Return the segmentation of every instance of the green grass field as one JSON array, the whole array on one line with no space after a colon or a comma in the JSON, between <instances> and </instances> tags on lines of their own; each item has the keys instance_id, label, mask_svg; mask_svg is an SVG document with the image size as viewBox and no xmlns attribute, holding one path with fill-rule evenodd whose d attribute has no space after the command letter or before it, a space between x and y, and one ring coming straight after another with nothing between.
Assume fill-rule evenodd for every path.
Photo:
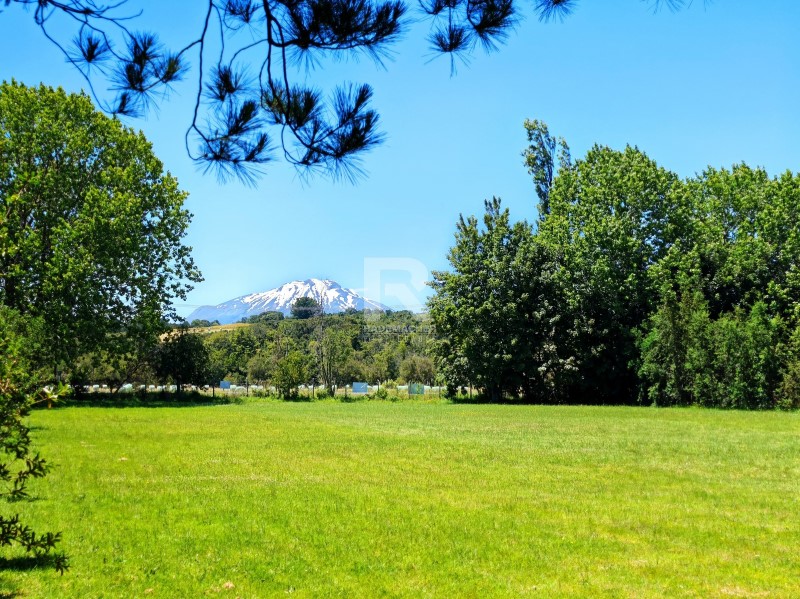
<instances>
[{"instance_id":1,"label":"green grass field","mask_svg":"<svg viewBox=\"0 0 800 599\"><path fill-rule=\"evenodd\" d=\"M72 567L64 576L21 559L18 551L3 549L5 563L0 578L6 597L261 597L293 593L298 596L773 597L800 597L800 414L728 412L680 409L507 406L411 402L289 403L267 402L238 405L162 408L65 408L35 412L30 419L38 447L54 465L50 476L31 485L35 500L2 507L6 512L19 511L33 528L61 530Z\"/></svg>"}]
</instances>

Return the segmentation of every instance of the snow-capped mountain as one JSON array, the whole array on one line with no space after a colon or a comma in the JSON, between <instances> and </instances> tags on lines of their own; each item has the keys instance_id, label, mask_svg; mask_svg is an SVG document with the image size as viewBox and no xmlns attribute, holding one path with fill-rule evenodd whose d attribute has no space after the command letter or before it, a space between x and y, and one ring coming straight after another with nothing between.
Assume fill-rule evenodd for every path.
<instances>
[{"instance_id":1,"label":"snow-capped mountain","mask_svg":"<svg viewBox=\"0 0 800 599\"><path fill-rule=\"evenodd\" d=\"M313 278L302 281L298 280L290 282L268 291L254 293L236 298L214 306L202 306L193 311L188 317L189 322L197 319L213 321L217 320L222 324L237 322L243 318L260 314L269 311L278 311L290 316L292 306L297 299L304 297L314 298L322 305L325 313L338 313L349 309L362 310L367 309L385 311L387 307L379 303L362 297L350 289L345 288L331 280L322 280Z\"/></svg>"}]
</instances>

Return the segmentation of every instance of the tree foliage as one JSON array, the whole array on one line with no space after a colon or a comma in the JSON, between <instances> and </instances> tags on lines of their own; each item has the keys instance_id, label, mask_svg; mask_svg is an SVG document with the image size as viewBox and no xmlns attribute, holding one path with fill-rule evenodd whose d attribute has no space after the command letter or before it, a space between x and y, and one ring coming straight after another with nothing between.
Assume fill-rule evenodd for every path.
<instances>
[{"instance_id":1,"label":"tree foliage","mask_svg":"<svg viewBox=\"0 0 800 599\"><path fill-rule=\"evenodd\" d=\"M525 359L523 346L526 342L519 321L523 313L519 306L521 298L516 293L519 278L517 254L530 233L526 224L510 225L508 209L502 211L500 201L496 198L485 203L486 210L481 231L476 218L460 218L457 225L456 242L448 258L455 272L433 272L435 294L430 304L430 313L440 340L435 351L440 360L440 368L448 371L446 375L454 386L468 381L485 389L492 399L499 400L506 392L514 392L522 386L520 361Z\"/></svg>"},{"instance_id":2,"label":"tree foliage","mask_svg":"<svg viewBox=\"0 0 800 599\"><path fill-rule=\"evenodd\" d=\"M214 382L211 373L209 353L201 337L189 331L187 327L181 327L166 336L164 340L160 345L154 357L155 374L164 382L171 380L177 387L178 392L182 391L184 385L191 384L198 386Z\"/></svg>"},{"instance_id":3,"label":"tree foliage","mask_svg":"<svg viewBox=\"0 0 800 599\"><path fill-rule=\"evenodd\" d=\"M164 317L174 316L172 300L184 298L192 282L201 280L189 254L191 249L181 244L191 216L182 206L186 196L153 153L148 140L95 110L88 97L46 87L32 88L13 82L0 85L0 250L0 303L22 313L43 319L43 357L53 367L84 353L108 349L112 355L124 355L144 343L154 343L156 333L163 330Z\"/></svg>"},{"instance_id":4,"label":"tree foliage","mask_svg":"<svg viewBox=\"0 0 800 599\"><path fill-rule=\"evenodd\" d=\"M301 297L296 300L291 307L291 314L293 318L304 320L320 316L323 311L323 307L317 300L312 297Z\"/></svg>"},{"instance_id":5,"label":"tree foliage","mask_svg":"<svg viewBox=\"0 0 800 599\"><path fill-rule=\"evenodd\" d=\"M308 319L287 318L283 319L271 318L229 330L222 329L200 335L209 353L210 367L216 372L213 381L225 379L237 384L254 384L274 386L279 393L291 395L297 385L322 385L330 395L338 388L358 380L378 384L391 380L407 382L410 375L420 382L430 382L437 376L429 351L430 324L427 317L406 312L391 312L378 315L352 311L338 314L324 314ZM302 364L288 357L294 354L304 355L305 360ZM292 373L304 375L301 380Z\"/></svg>"},{"instance_id":6,"label":"tree foliage","mask_svg":"<svg viewBox=\"0 0 800 599\"><path fill-rule=\"evenodd\" d=\"M539 220L543 220L550 212L550 193L556 174L561 167L570 167L571 157L567 141L560 137L556 138L551 135L546 124L542 121L526 119L524 123L529 144L528 148L523 151L524 163L533 179L539 201L538 210Z\"/></svg>"},{"instance_id":7,"label":"tree foliage","mask_svg":"<svg viewBox=\"0 0 800 599\"><path fill-rule=\"evenodd\" d=\"M352 337L346 329L339 327L321 327L318 339L311 341L309 345L310 351L316 362L318 378L321 385L327 388L329 394L334 395L334 386L346 384L346 368L353 352L352 343Z\"/></svg>"},{"instance_id":8,"label":"tree foliage","mask_svg":"<svg viewBox=\"0 0 800 599\"><path fill-rule=\"evenodd\" d=\"M530 144L524 155L542 206L536 229L523 222L514 224L496 199L487 203L483 230L474 217L459 220L450 259L451 271L434 273L435 294L428 304L436 330L435 354L448 386L475 385L492 399L511 396L535 401L595 403L650 403L658 405L697 405L749 409L797 406L800 234L800 176L788 172L771 179L764 170L736 164L732 169L711 169L685 180L662 168L635 147L618 151L596 145L582 159L553 161L557 143L542 122L527 121Z\"/></svg>"},{"instance_id":9,"label":"tree foliage","mask_svg":"<svg viewBox=\"0 0 800 599\"><path fill-rule=\"evenodd\" d=\"M407 357L400 365L400 373L402 378L409 383L420 383L430 385L433 383L436 375L436 370L432 359L422 355L414 354Z\"/></svg>"},{"instance_id":10,"label":"tree foliage","mask_svg":"<svg viewBox=\"0 0 800 599\"><path fill-rule=\"evenodd\" d=\"M6 0L5 5L16 4L33 8L33 18L49 41L55 44L84 77L97 103L110 113L129 116L142 115L188 73L191 59L196 61L195 106L185 135L189 155L224 178L234 175L251 182L279 152L290 163L305 172L319 171L337 177L354 178L360 171L359 158L382 140L377 112L369 107L373 92L368 84L343 84L326 91L315 86L307 71L326 58L368 57L380 65L416 17L403 0L205 0L191 9L199 19L198 32L180 48L165 48L156 32L134 30L137 3L125 0L105 5L92 0ZM429 45L434 52L450 56L453 70L456 56L464 60L478 47L490 52L499 46L522 18L518 0L420 0L421 15L430 22ZM532 8L541 21L562 18L573 10L577 0L536 0ZM656 6L680 7L682 0L641 0Z\"/></svg>"},{"instance_id":11,"label":"tree foliage","mask_svg":"<svg viewBox=\"0 0 800 599\"><path fill-rule=\"evenodd\" d=\"M273 381L280 395L285 398L293 398L298 396L298 386L308 381L310 368L309 359L309 355L300 351L294 350L288 353L277 361L273 376Z\"/></svg>"}]
</instances>

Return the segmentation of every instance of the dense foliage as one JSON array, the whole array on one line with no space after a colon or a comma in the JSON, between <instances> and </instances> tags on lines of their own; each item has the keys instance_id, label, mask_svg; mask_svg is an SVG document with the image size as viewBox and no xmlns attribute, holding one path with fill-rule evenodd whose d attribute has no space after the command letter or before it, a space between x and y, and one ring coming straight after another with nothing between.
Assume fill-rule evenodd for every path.
<instances>
[{"instance_id":1,"label":"dense foliage","mask_svg":"<svg viewBox=\"0 0 800 599\"><path fill-rule=\"evenodd\" d=\"M207 322L194 322L192 327L180 326L164 335L154 348L139 355L139 360L119 361L117 365L112 364L101 354L86 354L66 374L79 392L88 384L105 384L114 392L126 386L127 390L139 390L141 385L172 384L179 388L189 385L216 386L224 379L236 385L257 385L273 387L279 395L292 397L300 385L316 386L322 394L330 394L354 382L401 384L408 382L434 384L436 373L429 351L430 324L425 317L407 312L372 313L352 311L339 314L323 314L315 302L299 301L294 317L284 318L281 313L269 312L244 319L242 323L210 327Z\"/></svg>"},{"instance_id":2,"label":"dense foliage","mask_svg":"<svg viewBox=\"0 0 800 599\"><path fill-rule=\"evenodd\" d=\"M86 352L105 352L109 360L120 358L154 343L176 298L184 299L192 283L201 279L189 255L190 249L181 243L191 216L182 206L186 196L153 153L147 139L96 111L88 97L41 86L35 89L13 82L0 84L0 232L0 304L41 320L41 362L58 369Z\"/></svg>"},{"instance_id":3,"label":"dense foliage","mask_svg":"<svg viewBox=\"0 0 800 599\"><path fill-rule=\"evenodd\" d=\"M282 319L272 318L255 319L255 324L205 333L204 342L208 346L211 369L237 384L273 385L281 395L291 395L299 384L318 386L328 393L357 381L364 381L373 384L392 382L414 382L433 384L435 375L432 361L428 354L429 326L424 318L407 312L392 312L384 314L368 314L361 312L330 314L317 313L313 316Z\"/></svg>"},{"instance_id":4,"label":"dense foliage","mask_svg":"<svg viewBox=\"0 0 800 599\"><path fill-rule=\"evenodd\" d=\"M435 351L439 368L450 386L474 384L492 398L522 397L530 401L594 403L644 403L662 405L701 405L742 408L797 407L800 300L800 176L788 172L772 179L762 170L738 164L731 169L711 169L685 180L659 166L636 147L618 151L597 145L573 164L565 143L550 136L544 123L526 122L531 145L524 154L540 199L538 224L513 223L497 199L487 203L482 228L474 217L460 220L449 258L452 270L434 274L430 314L437 333Z\"/></svg>"}]
</instances>

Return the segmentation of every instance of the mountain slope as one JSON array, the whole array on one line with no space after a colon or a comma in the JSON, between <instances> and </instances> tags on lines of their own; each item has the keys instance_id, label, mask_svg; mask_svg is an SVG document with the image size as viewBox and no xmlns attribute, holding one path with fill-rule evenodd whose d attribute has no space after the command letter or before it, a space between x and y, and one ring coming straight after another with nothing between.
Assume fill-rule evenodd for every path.
<instances>
[{"instance_id":1,"label":"mountain slope","mask_svg":"<svg viewBox=\"0 0 800 599\"><path fill-rule=\"evenodd\" d=\"M311 278L303 281L298 280L287 283L272 290L250 294L229 300L215 306L202 306L193 311L188 318L189 322L197 319L213 321L217 320L222 324L237 322L243 318L269 311L277 311L289 316L292 304L301 297L312 297L320 303L326 313L338 313L349 309L362 310L366 309L382 311L388 309L384 305L362 297L353 291L343 287L334 281Z\"/></svg>"}]
</instances>

